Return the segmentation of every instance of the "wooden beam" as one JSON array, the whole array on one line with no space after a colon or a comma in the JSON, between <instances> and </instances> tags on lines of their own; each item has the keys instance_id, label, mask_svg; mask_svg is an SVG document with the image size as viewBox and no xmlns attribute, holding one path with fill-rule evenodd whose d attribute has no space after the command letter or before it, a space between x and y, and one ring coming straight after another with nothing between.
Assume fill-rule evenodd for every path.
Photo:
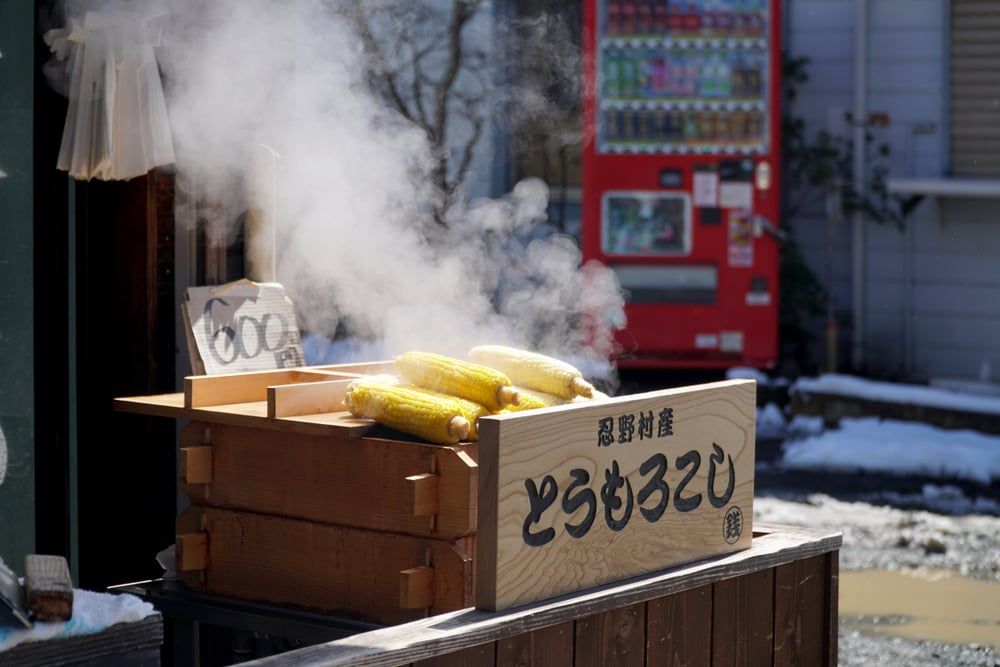
<instances>
[{"instance_id":1,"label":"wooden beam","mask_svg":"<svg viewBox=\"0 0 1000 667\"><path fill-rule=\"evenodd\" d=\"M432 607L434 603L434 569L426 566L419 566L400 571L399 606L404 609L419 609Z\"/></svg>"},{"instance_id":2,"label":"wooden beam","mask_svg":"<svg viewBox=\"0 0 1000 667\"><path fill-rule=\"evenodd\" d=\"M408 491L403 511L412 516L429 516L439 514L439 475L431 473L424 473L405 477Z\"/></svg>"},{"instance_id":3,"label":"wooden beam","mask_svg":"<svg viewBox=\"0 0 1000 667\"><path fill-rule=\"evenodd\" d=\"M208 534L204 532L178 534L176 538L176 568L178 572L191 572L205 570L208 566Z\"/></svg>"},{"instance_id":4,"label":"wooden beam","mask_svg":"<svg viewBox=\"0 0 1000 667\"><path fill-rule=\"evenodd\" d=\"M186 484L207 484L212 482L213 465L212 456L213 447L209 446L197 446L193 447L181 447L180 452L179 464L181 481Z\"/></svg>"},{"instance_id":5,"label":"wooden beam","mask_svg":"<svg viewBox=\"0 0 1000 667\"><path fill-rule=\"evenodd\" d=\"M833 531L758 524L753 528L758 535L749 550L694 563L501 612L489 612L472 609L465 609L353 636L346 639L310 647L255 662L258 667L307 665L387 667L401 665L486 644L600 612L634 604L732 578L754 573L815 555L833 552L841 547L841 534ZM767 611L761 613L769 623L772 618Z\"/></svg>"}]
</instances>

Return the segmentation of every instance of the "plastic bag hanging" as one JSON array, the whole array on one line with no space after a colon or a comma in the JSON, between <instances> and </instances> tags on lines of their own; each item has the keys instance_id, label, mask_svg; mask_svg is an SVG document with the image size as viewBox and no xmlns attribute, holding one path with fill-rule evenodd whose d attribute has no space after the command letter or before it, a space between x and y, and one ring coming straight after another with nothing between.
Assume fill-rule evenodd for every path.
<instances>
[{"instance_id":1,"label":"plastic bag hanging","mask_svg":"<svg viewBox=\"0 0 1000 667\"><path fill-rule=\"evenodd\" d=\"M82 22L73 19L68 27L46 33L45 39L57 59L66 62L69 102L57 167L79 180L126 180L146 173L155 167L173 163L175 159L163 91L154 50L159 44L159 30L149 25L154 18L127 11L87 12Z\"/></svg>"}]
</instances>

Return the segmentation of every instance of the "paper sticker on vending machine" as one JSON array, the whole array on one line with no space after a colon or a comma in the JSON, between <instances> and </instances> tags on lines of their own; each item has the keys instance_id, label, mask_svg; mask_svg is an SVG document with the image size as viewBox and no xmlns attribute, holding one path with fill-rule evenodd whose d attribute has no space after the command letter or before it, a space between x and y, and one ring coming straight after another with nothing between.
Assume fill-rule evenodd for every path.
<instances>
[{"instance_id":1,"label":"paper sticker on vending machine","mask_svg":"<svg viewBox=\"0 0 1000 667\"><path fill-rule=\"evenodd\" d=\"M730 267L739 268L748 268L753 266L753 218L751 210L733 210L729 212L728 255L728 263Z\"/></svg>"}]
</instances>

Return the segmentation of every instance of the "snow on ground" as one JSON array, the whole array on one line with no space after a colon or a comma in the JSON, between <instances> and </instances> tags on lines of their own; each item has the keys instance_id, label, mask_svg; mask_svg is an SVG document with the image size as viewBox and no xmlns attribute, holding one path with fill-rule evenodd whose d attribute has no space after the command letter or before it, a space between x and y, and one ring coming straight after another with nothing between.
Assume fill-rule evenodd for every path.
<instances>
[{"instance_id":1,"label":"snow on ground","mask_svg":"<svg viewBox=\"0 0 1000 667\"><path fill-rule=\"evenodd\" d=\"M838 530L843 532L844 542L841 554L841 567L846 570L854 570L878 568L891 570L949 568L978 579L1000 581L1000 517L972 515L964 516L948 516L922 511L843 501L821 494L812 494L803 503L774 497L757 497L754 501L754 521Z\"/></svg>"},{"instance_id":2,"label":"snow on ground","mask_svg":"<svg viewBox=\"0 0 1000 667\"><path fill-rule=\"evenodd\" d=\"M832 470L842 472L867 471L897 475L916 474L932 477L965 479L985 484L1000 479L1000 436L990 436L967 430L945 430L919 423L871 418L842 418L839 428L800 440L785 442L781 465L788 468Z\"/></svg>"},{"instance_id":3,"label":"snow on ground","mask_svg":"<svg viewBox=\"0 0 1000 667\"><path fill-rule=\"evenodd\" d=\"M817 435L823 432L824 428L823 418L818 416L795 415L791 420L787 420L780 407L775 403L769 402L762 408L757 408L756 434L758 438L769 438L773 439L789 437L804 437L812 435Z\"/></svg>"},{"instance_id":4,"label":"snow on ground","mask_svg":"<svg viewBox=\"0 0 1000 667\"><path fill-rule=\"evenodd\" d=\"M1000 415L1000 397L979 396L954 392L939 388L877 381L839 374L824 374L817 378L801 378L794 383L790 389L791 393L802 392L850 396L875 401L917 405L971 412Z\"/></svg>"}]
</instances>

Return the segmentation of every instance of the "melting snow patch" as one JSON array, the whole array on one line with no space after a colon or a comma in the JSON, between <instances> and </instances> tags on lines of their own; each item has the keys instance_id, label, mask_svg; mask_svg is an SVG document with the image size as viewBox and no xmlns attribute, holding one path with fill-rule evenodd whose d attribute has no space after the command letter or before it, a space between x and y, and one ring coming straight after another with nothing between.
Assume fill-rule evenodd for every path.
<instances>
[{"instance_id":1,"label":"melting snow patch","mask_svg":"<svg viewBox=\"0 0 1000 667\"><path fill-rule=\"evenodd\" d=\"M774 402L768 402L765 407L757 409L757 416L756 433L757 437L772 438L779 438L784 437L786 430L786 420L780 408Z\"/></svg>"},{"instance_id":2,"label":"melting snow patch","mask_svg":"<svg viewBox=\"0 0 1000 667\"><path fill-rule=\"evenodd\" d=\"M989 436L966 430L943 430L923 424L873 418L844 418L840 424L840 428L801 440L786 443L782 463L786 468L826 469L846 472L867 471L899 475L918 474L932 477L965 479L987 484L1000 477L1000 436Z\"/></svg>"},{"instance_id":3,"label":"melting snow patch","mask_svg":"<svg viewBox=\"0 0 1000 667\"><path fill-rule=\"evenodd\" d=\"M832 374L825 374L817 378L801 378L792 385L791 392L815 393L854 397L874 401L917 405L961 411L1000 415L1000 397L977 396L917 385L912 385L875 381L846 375Z\"/></svg>"},{"instance_id":4,"label":"melting snow patch","mask_svg":"<svg viewBox=\"0 0 1000 667\"><path fill-rule=\"evenodd\" d=\"M770 381L767 375L758 369L750 367L734 367L727 370L726 375L727 379L751 379L756 380L758 384L764 386L768 385Z\"/></svg>"}]
</instances>

